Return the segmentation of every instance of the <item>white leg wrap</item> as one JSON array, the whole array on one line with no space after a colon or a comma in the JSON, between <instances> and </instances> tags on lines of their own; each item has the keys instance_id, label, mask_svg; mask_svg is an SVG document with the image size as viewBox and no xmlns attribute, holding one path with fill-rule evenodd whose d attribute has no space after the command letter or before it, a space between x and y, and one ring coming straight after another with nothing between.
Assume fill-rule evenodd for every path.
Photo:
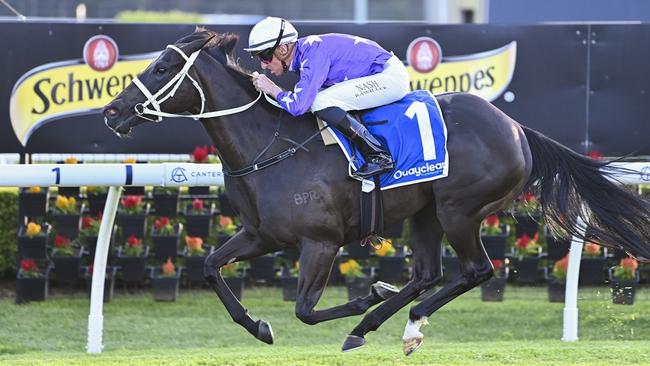
<instances>
[{"instance_id":1,"label":"white leg wrap","mask_svg":"<svg viewBox=\"0 0 650 366\"><path fill-rule=\"evenodd\" d=\"M427 317L423 317L418 320L414 321L410 320L409 319L406 325L403 337L403 340L408 340L414 338L422 338L423 334L419 331L422 325L428 325Z\"/></svg>"}]
</instances>

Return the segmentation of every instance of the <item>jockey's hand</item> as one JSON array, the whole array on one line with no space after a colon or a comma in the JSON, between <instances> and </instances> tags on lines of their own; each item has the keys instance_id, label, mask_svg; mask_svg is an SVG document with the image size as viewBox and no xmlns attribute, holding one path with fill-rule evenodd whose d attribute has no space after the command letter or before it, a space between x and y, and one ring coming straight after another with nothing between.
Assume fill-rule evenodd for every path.
<instances>
[{"instance_id":1,"label":"jockey's hand","mask_svg":"<svg viewBox=\"0 0 650 366\"><path fill-rule=\"evenodd\" d=\"M277 99L277 95L283 90L279 87L265 75L254 72L252 76L252 80L254 87L258 90L270 95L275 99Z\"/></svg>"}]
</instances>

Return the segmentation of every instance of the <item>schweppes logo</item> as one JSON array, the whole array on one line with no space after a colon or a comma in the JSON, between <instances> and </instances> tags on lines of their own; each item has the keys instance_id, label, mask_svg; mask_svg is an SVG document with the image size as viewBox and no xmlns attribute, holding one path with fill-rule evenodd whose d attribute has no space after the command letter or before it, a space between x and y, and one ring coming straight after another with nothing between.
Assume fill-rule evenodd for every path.
<instances>
[{"instance_id":1,"label":"schweppes logo","mask_svg":"<svg viewBox=\"0 0 650 366\"><path fill-rule=\"evenodd\" d=\"M131 83L132 79L146 67L160 52L126 56L120 56L117 45L109 36L98 35L89 39L83 47L83 58L50 63L39 66L22 75L13 87L10 99L10 118L14 133L25 147L33 132L45 123L72 116L96 112L109 102Z\"/></svg>"},{"instance_id":2,"label":"schweppes logo","mask_svg":"<svg viewBox=\"0 0 650 366\"><path fill-rule=\"evenodd\" d=\"M428 90L435 94L446 92L468 92L480 96L489 101L493 101L503 93L511 82L516 62L516 49L517 45L515 41L496 49L473 54L457 56L443 56L441 47L436 41L428 37L420 37L411 42L407 50L407 69L409 73L411 90Z\"/></svg>"}]
</instances>

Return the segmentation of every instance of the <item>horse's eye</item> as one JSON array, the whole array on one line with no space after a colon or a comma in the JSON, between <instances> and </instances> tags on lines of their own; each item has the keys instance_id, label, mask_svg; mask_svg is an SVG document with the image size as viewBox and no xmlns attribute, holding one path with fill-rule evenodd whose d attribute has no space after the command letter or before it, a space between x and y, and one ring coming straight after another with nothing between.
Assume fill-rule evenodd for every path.
<instances>
[{"instance_id":1,"label":"horse's eye","mask_svg":"<svg viewBox=\"0 0 650 366\"><path fill-rule=\"evenodd\" d=\"M165 67L158 67L155 71L156 74L160 75L164 74L167 70Z\"/></svg>"}]
</instances>

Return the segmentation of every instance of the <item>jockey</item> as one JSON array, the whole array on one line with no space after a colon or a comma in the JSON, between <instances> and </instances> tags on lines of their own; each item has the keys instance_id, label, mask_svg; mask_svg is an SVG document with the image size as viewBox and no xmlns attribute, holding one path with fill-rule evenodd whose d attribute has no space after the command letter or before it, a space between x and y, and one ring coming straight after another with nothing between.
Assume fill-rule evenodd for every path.
<instances>
[{"instance_id":1,"label":"jockey","mask_svg":"<svg viewBox=\"0 0 650 366\"><path fill-rule=\"evenodd\" d=\"M363 178L391 171L394 166L393 158L383 144L367 130L365 126L350 115L348 111L369 109L400 100L409 92L409 76L402 62L395 56L381 47L374 41L346 34L329 34L313 35L299 39L296 29L287 21L280 18L268 17L254 26L249 37L249 46L244 50L259 58L261 67L278 76L290 70L299 73L300 77L293 90L284 91L263 74L254 73L253 82L256 89L273 96L284 109L296 117L310 111L349 138L360 150L366 162L354 175Z\"/></svg>"}]
</instances>

